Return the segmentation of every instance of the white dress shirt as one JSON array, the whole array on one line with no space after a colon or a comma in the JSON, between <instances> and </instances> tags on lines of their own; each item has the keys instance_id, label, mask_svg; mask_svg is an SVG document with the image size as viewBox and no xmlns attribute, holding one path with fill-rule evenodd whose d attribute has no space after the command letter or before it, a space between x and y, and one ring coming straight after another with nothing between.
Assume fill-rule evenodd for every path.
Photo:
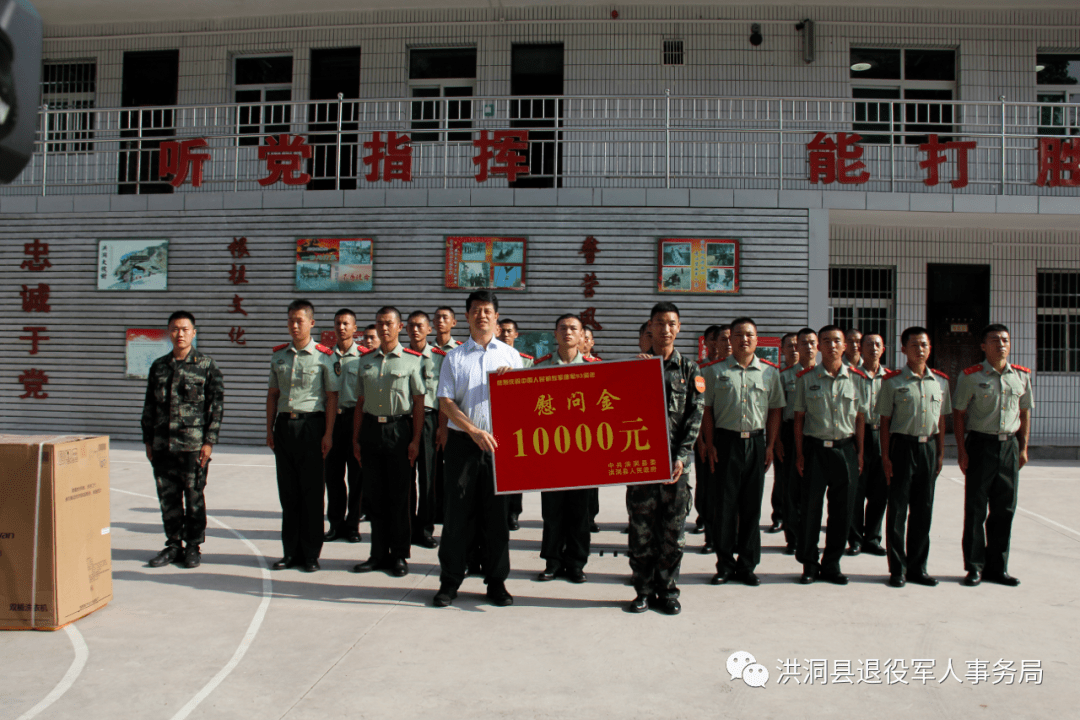
<instances>
[{"instance_id":1,"label":"white dress shirt","mask_svg":"<svg viewBox=\"0 0 1080 720\"><path fill-rule=\"evenodd\" d=\"M438 397L451 399L477 428L490 433L492 429L488 375L500 367L522 368L522 357L513 348L494 338L484 347L471 338L448 352L442 365L437 393ZM447 427L460 431L464 431L451 420Z\"/></svg>"}]
</instances>

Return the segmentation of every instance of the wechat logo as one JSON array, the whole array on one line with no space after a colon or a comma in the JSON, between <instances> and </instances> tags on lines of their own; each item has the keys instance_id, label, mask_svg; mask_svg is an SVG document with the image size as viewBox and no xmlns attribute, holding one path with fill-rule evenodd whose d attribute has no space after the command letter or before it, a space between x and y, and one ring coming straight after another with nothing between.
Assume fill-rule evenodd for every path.
<instances>
[{"instance_id":1,"label":"wechat logo","mask_svg":"<svg viewBox=\"0 0 1080 720\"><path fill-rule=\"evenodd\" d=\"M744 651L736 651L728 657L726 665L731 680L741 679L750 687L764 687L769 680L769 670L764 666L757 663L753 655Z\"/></svg>"}]
</instances>

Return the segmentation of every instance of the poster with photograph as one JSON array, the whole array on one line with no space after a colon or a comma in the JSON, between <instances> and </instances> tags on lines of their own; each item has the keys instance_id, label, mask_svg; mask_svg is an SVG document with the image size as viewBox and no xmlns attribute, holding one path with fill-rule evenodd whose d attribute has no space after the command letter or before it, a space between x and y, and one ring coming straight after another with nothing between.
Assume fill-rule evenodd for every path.
<instances>
[{"instance_id":1,"label":"poster with photograph","mask_svg":"<svg viewBox=\"0 0 1080 720\"><path fill-rule=\"evenodd\" d=\"M514 343L514 348L520 352L530 355L535 359L556 352L557 344L554 333L550 331L531 331L529 332L520 332Z\"/></svg>"},{"instance_id":2,"label":"poster with photograph","mask_svg":"<svg viewBox=\"0 0 1080 720\"><path fill-rule=\"evenodd\" d=\"M330 291L345 292L369 292L373 290L373 240L369 238L299 238L296 243L296 263L295 286L297 291L316 292Z\"/></svg>"},{"instance_id":3,"label":"poster with photograph","mask_svg":"<svg viewBox=\"0 0 1080 720\"><path fill-rule=\"evenodd\" d=\"M469 289L524 290L526 286L525 268L527 239L515 237L446 237L445 286L451 289Z\"/></svg>"},{"instance_id":4,"label":"poster with photograph","mask_svg":"<svg viewBox=\"0 0 1080 720\"><path fill-rule=\"evenodd\" d=\"M699 239L663 238L658 241L658 292L677 293L739 293L739 241L734 239Z\"/></svg>"},{"instance_id":5,"label":"poster with photograph","mask_svg":"<svg viewBox=\"0 0 1080 720\"><path fill-rule=\"evenodd\" d=\"M141 239L133 240L103 239L98 241L97 286L98 290L131 290L162 291L167 289L168 248L170 242L166 239Z\"/></svg>"},{"instance_id":6,"label":"poster with photograph","mask_svg":"<svg viewBox=\"0 0 1080 720\"><path fill-rule=\"evenodd\" d=\"M173 348L167 329L128 328L126 332L125 345L126 377L132 379L147 379L149 369L154 360L171 352ZM192 347L197 347L197 335L192 342Z\"/></svg>"},{"instance_id":7,"label":"poster with photograph","mask_svg":"<svg viewBox=\"0 0 1080 720\"><path fill-rule=\"evenodd\" d=\"M779 337L765 336L758 336L758 344L755 353L758 358L767 360L777 365L781 364L780 351L781 344Z\"/></svg>"}]
</instances>

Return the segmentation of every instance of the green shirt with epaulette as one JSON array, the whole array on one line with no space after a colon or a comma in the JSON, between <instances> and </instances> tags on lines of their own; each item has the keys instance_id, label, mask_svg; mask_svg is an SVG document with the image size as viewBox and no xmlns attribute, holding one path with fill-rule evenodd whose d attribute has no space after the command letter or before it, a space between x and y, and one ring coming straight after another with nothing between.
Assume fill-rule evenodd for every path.
<instances>
[{"instance_id":1,"label":"green shirt with epaulette","mask_svg":"<svg viewBox=\"0 0 1080 720\"><path fill-rule=\"evenodd\" d=\"M842 354L841 359L843 364L850 367L855 367L861 370L863 365L863 360L861 356L857 355L855 361L853 362L849 360L846 354Z\"/></svg>"},{"instance_id":2,"label":"green shirt with epaulette","mask_svg":"<svg viewBox=\"0 0 1080 720\"><path fill-rule=\"evenodd\" d=\"M880 426L880 415L877 410L877 400L880 394L881 387L885 376L890 372L883 366L879 364L877 372L871 376L864 364L858 368L867 376L867 381L869 389L869 408L866 414L866 423L870 426Z\"/></svg>"},{"instance_id":3,"label":"green shirt with epaulette","mask_svg":"<svg viewBox=\"0 0 1080 720\"><path fill-rule=\"evenodd\" d=\"M447 353L449 352L461 344L462 343L451 338L450 341L438 347L442 350Z\"/></svg>"},{"instance_id":4,"label":"green shirt with epaulette","mask_svg":"<svg viewBox=\"0 0 1080 720\"><path fill-rule=\"evenodd\" d=\"M522 369L533 367L535 362L534 358L518 351L521 357L522 365Z\"/></svg>"},{"instance_id":5,"label":"green shirt with epaulette","mask_svg":"<svg viewBox=\"0 0 1080 720\"><path fill-rule=\"evenodd\" d=\"M439 410L439 400L437 396L437 391L442 363L445 357L445 352L430 343L426 343L424 348L421 352L421 379L425 388L425 408L431 410Z\"/></svg>"},{"instance_id":6,"label":"green shirt with epaulette","mask_svg":"<svg viewBox=\"0 0 1080 720\"><path fill-rule=\"evenodd\" d=\"M784 369L780 373L780 380L785 400L785 404L782 414L782 420L786 422L794 420L794 411L795 388L797 380L797 374L804 369L802 365L797 363Z\"/></svg>"},{"instance_id":7,"label":"green shirt with epaulette","mask_svg":"<svg viewBox=\"0 0 1080 720\"><path fill-rule=\"evenodd\" d=\"M536 359L535 362L530 361L530 367L537 367L535 368L557 365L585 363L584 355L579 350L571 361L564 361L556 350L556 352L548 354ZM526 359L523 357L523 361Z\"/></svg>"},{"instance_id":8,"label":"green shirt with epaulette","mask_svg":"<svg viewBox=\"0 0 1080 720\"><path fill-rule=\"evenodd\" d=\"M334 372L339 378L339 386L338 413L354 408L357 401L356 390L357 384L356 379L360 359L364 353L360 350L359 345L354 341L348 350L343 352L337 344L333 349Z\"/></svg>"},{"instance_id":9,"label":"green shirt with epaulette","mask_svg":"<svg viewBox=\"0 0 1080 720\"><path fill-rule=\"evenodd\" d=\"M326 393L339 391L340 381L334 370L333 351L311 340L304 348L298 351L291 342L279 347L272 354L268 385L270 389L280 390L277 406L277 413L304 413L325 411Z\"/></svg>"},{"instance_id":10,"label":"green shirt with epaulette","mask_svg":"<svg viewBox=\"0 0 1080 720\"><path fill-rule=\"evenodd\" d=\"M855 435L858 413L866 414L869 409L869 381L855 372L851 366L842 364L836 375L832 375L820 364L807 371L800 371L796 385L794 408L795 412L804 413L802 430L804 435L827 441L843 439Z\"/></svg>"},{"instance_id":11,"label":"green shirt with epaulette","mask_svg":"<svg viewBox=\"0 0 1080 720\"><path fill-rule=\"evenodd\" d=\"M764 430L770 409L784 408L786 403L778 370L755 356L745 369L740 365L733 354L724 360L706 364L704 401L706 407L712 407L715 427L734 432Z\"/></svg>"},{"instance_id":12,"label":"green shirt with epaulette","mask_svg":"<svg viewBox=\"0 0 1080 720\"><path fill-rule=\"evenodd\" d=\"M668 427L670 451L673 464L682 461L685 472L689 470L694 458L694 448L700 429L704 405L703 401L704 383L697 363L673 349L671 356L662 361L668 414Z\"/></svg>"},{"instance_id":13,"label":"green shirt with epaulette","mask_svg":"<svg viewBox=\"0 0 1080 720\"><path fill-rule=\"evenodd\" d=\"M176 360L171 353L155 360L150 367L141 423L143 442L154 450L173 452L198 452L204 444L217 445L223 414L224 384L222 374L212 358L192 348L184 360Z\"/></svg>"},{"instance_id":14,"label":"green shirt with epaulette","mask_svg":"<svg viewBox=\"0 0 1080 720\"><path fill-rule=\"evenodd\" d=\"M399 344L387 354L379 347L362 357L359 363L357 396L363 400L363 412L377 416L397 416L411 413L413 408L413 396L425 396L425 385L421 375L421 355Z\"/></svg>"},{"instance_id":15,"label":"green shirt with epaulette","mask_svg":"<svg viewBox=\"0 0 1080 720\"><path fill-rule=\"evenodd\" d=\"M889 433L913 436L928 436L938 434L940 416L950 414L951 404L947 378L942 376L927 368L923 377L918 377L906 363L901 370L891 372L883 378L875 409L878 416L890 418Z\"/></svg>"},{"instance_id":16,"label":"green shirt with epaulette","mask_svg":"<svg viewBox=\"0 0 1080 720\"><path fill-rule=\"evenodd\" d=\"M957 410L966 412L965 425L966 430L989 434L1015 434L1020 428L1020 410L1030 409L1034 406L1030 372L1020 366L1008 365L1000 374L986 360L966 370L958 379L953 406Z\"/></svg>"}]
</instances>

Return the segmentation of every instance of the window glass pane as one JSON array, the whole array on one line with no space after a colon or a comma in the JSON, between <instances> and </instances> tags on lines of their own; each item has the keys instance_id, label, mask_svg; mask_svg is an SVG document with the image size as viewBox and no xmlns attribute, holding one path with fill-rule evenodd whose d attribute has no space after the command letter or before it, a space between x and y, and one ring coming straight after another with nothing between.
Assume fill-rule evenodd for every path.
<instances>
[{"instance_id":1,"label":"window glass pane","mask_svg":"<svg viewBox=\"0 0 1080 720\"><path fill-rule=\"evenodd\" d=\"M1037 54L1036 67L1040 66L1044 68L1037 72L1037 84L1042 85L1050 84L1055 85L1080 85L1080 54Z\"/></svg>"},{"instance_id":2,"label":"window glass pane","mask_svg":"<svg viewBox=\"0 0 1080 720\"><path fill-rule=\"evenodd\" d=\"M289 56L276 56L272 57L237 58L235 65L235 85L292 84L292 64L293 58Z\"/></svg>"},{"instance_id":3,"label":"window glass pane","mask_svg":"<svg viewBox=\"0 0 1080 720\"><path fill-rule=\"evenodd\" d=\"M1037 308L1067 308L1074 309L1080 307L1080 273L1058 272L1040 272L1037 276Z\"/></svg>"},{"instance_id":4,"label":"window glass pane","mask_svg":"<svg viewBox=\"0 0 1080 720\"><path fill-rule=\"evenodd\" d=\"M1080 372L1080 315L1070 315L1069 320L1069 370L1072 372Z\"/></svg>"},{"instance_id":5,"label":"window glass pane","mask_svg":"<svg viewBox=\"0 0 1080 720\"><path fill-rule=\"evenodd\" d=\"M1066 315L1050 315L1038 314L1036 327L1037 369L1041 371L1061 372L1066 370Z\"/></svg>"},{"instance_id":6,"label":"window glass pane","mask_svg":"<svg viewBox=\"0 0 1080 720\"><path fill-rule=\"evenodd\" d=\"M904 78L910 80L950 81L955 80L955 52L951 50L910 50L905 50L904 67Z\"/></svg>"},{"instance_id":7,"label":"window glass pane","mask_svg":"<svg viewBox=\"0 0 1080 720\"><path fill-rule=\"evenodd\" d=\"M418 49L410 51L410 79L455 78L476 78L476 48L442 48L440 49Z\"/></svg>"},{"instance_id":8,"label":"window glass pane","mask_svg":"<svg viewBox=\"0 0 1080 720\"><path fill-rule=\"evenodd\" d=\"M854 119L853 130L863 136L862 143L888 144L890 140L890 135L878 135L873 133L889 130L892 117L893 103L887 102L856 102L854 106ZM852 96L854 100L867 99L900 99L900 88L852 88Z\"/></svg>"},{"instance_id":9,"label":"window glass pane","mask_svg":"<svg viewBox=\"0 0 1080 720\"><path fill-rule=\"evenodd\" d=\"M897 49L881 49L851 48L850 53L850 77L860 79L901 79L901 51Z\"/></svg>"}]
</instances>

